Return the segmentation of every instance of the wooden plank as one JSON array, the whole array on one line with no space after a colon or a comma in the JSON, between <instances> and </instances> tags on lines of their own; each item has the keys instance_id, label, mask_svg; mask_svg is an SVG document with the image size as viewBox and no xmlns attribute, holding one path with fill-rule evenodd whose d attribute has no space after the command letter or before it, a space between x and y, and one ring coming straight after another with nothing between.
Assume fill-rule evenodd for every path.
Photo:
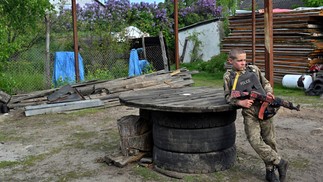
<instances>
[{"instance_id":1,"label":"wooden plank","mask_svg":"<svg viewBox=\"0 0 323 182\"><path fill-rule=\"evenodd\" d=\"M138 161L143 157L145 157L143 156L147 154L144 152L140 152L136 155L132 156L105 156L103 160L107 163L110 164L110 163L116 166L121 168L125 166L129 163L133 162Z\"/></svg>"},{"instance_id":2,"label":"wooden plank","mask_svg":"<svg viewBox=\"0 0 323 182\"><path fill-rule=\"evenodd\" d=\"M8 103L10 101L11 97L12 96L2 91L0 91L0 101L4 103Z\"/></svg>"},{"instance_id":3,"label":"wooden plank","mask_svg":"<svg viewBox=\"0 0 323 182\"><path fill-rule=\"evenodd\" d=\"M104 104L101 100L97 99L93 99L95 100L88 100L72 102L65 103L49 104L40 105L34 106L27 106L26 108L25 115L28 116L43 114L55 113L73 110L88 108L93 107L103 106Z\"/></svg>"},{"instance_id":4,"label":"wooden plank","mask_svg":"<svg viewBox=\"0 0 323 182\"><path fill-rule=\"evenodd\" d=\"M12 98L10 102L10 103L14 103L22 101L22 100L35 98L45 96L54 92L59 89L57 88L53 89L45 90L41 91L37 91L29 94L28 95L16 98Z\"/></svg>"}]
</instances>

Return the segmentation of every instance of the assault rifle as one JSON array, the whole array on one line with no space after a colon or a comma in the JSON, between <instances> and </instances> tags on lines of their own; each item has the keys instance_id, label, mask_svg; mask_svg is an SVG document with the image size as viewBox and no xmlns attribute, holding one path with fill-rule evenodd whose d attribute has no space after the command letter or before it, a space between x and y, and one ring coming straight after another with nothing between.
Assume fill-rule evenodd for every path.
<instances>
[{"instance_id":1,"label":"assault rifle","mask_svg":"<svg viewBox=\"0 0 323 182\"><path fill-rule=\"evenodd\" d=\"M232 90L231 93L231 98L244 99L259 100L262 104L259 111L258 118L263 120L266 109L270 106L273 108L278 108L281 106L287 108L291 110L295 110L300 111L300 105L294 106L293 103L289 102L277 97L274 99L271 97L260 93L255 91L247 92L243 92L235 90ZM273 116L275 114L274 112Z\"/></svg>"}]
</instances>

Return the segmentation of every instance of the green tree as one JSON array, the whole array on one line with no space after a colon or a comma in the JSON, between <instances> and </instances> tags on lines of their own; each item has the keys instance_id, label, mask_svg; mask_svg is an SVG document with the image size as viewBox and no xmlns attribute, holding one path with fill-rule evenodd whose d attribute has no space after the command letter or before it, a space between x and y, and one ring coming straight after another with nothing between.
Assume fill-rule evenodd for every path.
<instances>
[{"instance_id":1,"label":"green tree","mask_svg":"<svg viewBox=\"0 0 323 182\"><path fill-rule=\"evenodd\" d=\"M230 32L229 27L229 22L228 17L232 15L234 15L239 3L240 3L240 0L217 0L217 5L222 7L222 17L224 18L224 22L223 27L224 25L224 31L227 36Z\"/></svg>"},{"instance_id":2,"label":"green tree","mask_svg":"<svg viewBox=\"0 0 323 182\"><path fill-rule=\"evenodd\" d=\"M39 38L41 34L45 35L45 32L39 30L45 25L38 22L43 22L46 12L47 11L51 10L52 7L48 0L30 0L26 1L16 0L0 0L0 57L0 61L6 60L12 56L19 51L25 50L31 47Z\"/></svg>"}]
</instances>

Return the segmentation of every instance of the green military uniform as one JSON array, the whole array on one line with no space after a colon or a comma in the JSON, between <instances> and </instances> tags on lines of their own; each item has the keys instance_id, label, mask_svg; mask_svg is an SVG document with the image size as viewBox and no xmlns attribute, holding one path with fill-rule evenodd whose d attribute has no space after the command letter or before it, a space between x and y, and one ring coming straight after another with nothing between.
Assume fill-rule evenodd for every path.
<instances>
[{"instance_id":1,"label":"green military uniform","mask_svg":"<svg viewBox=\"0 0 323 182\"><path fill-rule=\"evenodd\" d=\"M259 102L255 101L253 105L249 108L242 108L242 113L244 120L245 131L247 138L251 145L257 153L265 163L267 169L272 168L273 165L277 165L280 161L281 157L277 154L277 146L275 138L275 131L272 118L266 120L262 120L258 119L258 115L261 104ZM268 80L263 75L258 67L253 65L248 65L244 71L240 71L240 77L245 79L242 80L238 79L237 84L242 86L237 86L236 90L243 91L249 91L258 89L265 94L273 91L273 90ZM225 97L228 103L236 106L237 100L236 98L231 98L230 94L232 89L234 80L237 73L237 71L233 68L225 73L223 77L224 81L224 91ZM246 83L250 85L247 87L242 87ZM257 79L250 81L251 76ZM261 87L263 88L258 88L257 84ZM243 88L247 90L239 90Z\"/></svg>"}]
</instances>

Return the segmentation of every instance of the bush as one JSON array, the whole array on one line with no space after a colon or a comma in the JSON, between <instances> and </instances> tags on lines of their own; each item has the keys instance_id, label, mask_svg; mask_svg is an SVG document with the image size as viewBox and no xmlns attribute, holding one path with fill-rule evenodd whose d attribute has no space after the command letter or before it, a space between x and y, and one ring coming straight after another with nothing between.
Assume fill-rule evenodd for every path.
<instances>
[{"instance_id":1,"label":"bush","mask_svg":"<svg viewBox=\"0 0 323 182\"><path fill-rule=\"evenodd\" d=\"M208 61L206 62L202 61L198 61L190 63L183 63L182 62L181 67L185 67L190 70L196 70L211 73L219 73L223 74L225 71L224 65L227 59L227 54L223 53L221 53L218 55L213 57Z\"/></svg>"}]
</instances>

